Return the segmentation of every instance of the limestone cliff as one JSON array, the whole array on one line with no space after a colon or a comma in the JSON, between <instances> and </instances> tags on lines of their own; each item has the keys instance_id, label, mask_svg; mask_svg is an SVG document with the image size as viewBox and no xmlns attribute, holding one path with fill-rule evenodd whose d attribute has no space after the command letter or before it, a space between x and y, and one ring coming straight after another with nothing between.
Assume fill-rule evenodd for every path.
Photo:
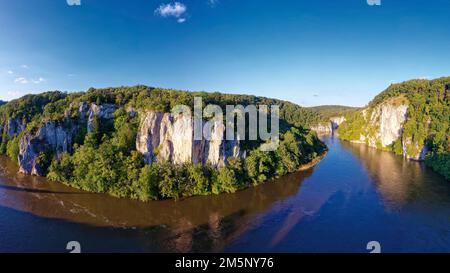
<instances>
[{"instance_id":1,"label":"limestone cliff","mask_svg":"<svg viewBox=\"0 0 450 273\"><path fill-rule=\"evenodd\" d=\"M339 127L346 119L342 116L337 116L339 117L334 117L330 118L328 122L322 122L316 125L311 127L312 130L316 132L320 135L327 135L334 134Z\"/></svg>"},{"instance_id":2,"label":"limestone cliff","mask_svg":"<svg viewBox=\"0 0 450 273\"><path fill-rule=\"evenodd\" d=\"M27 174L37 175L40 176L45 175L45 171L39 162L38 157L43 154L49 154L57 156L64 152L70 152L72 145L73 136L76 129L70 121L62 122L55 122L51 121L45 123L34 132L28 132L20 139L19 154L19 172Z\"/></svg>"},{"instance_id":3,"label":"limestone cliff","mask_svg":"<svg viewBox=\"0 0 450 273\"><path fill-rule=\"evenodd\" d=\"M150 164L156 161L168 161L174 164L190 162L197 164L208 164L214 167L220 167L225 165L229 157L237 158L244 156L238 140L232 141L225 140L225 126L219 123L213 123L207 128L210 123L203 121L205 131L210 133L201 140L194 140L194 123L193 118L181 115L172 118L171 114L152 111L142 113L140 127L136 140L136 150L143 154L146 163ZM70 105L79 112L78 119L71 118L68 110L63 121L46 121L33 130L27 132L21 137L19 145L19 156L18 160L21 173L36 175L40 176L45 175L45 171L39 158L44 154L53 157L57 157L66 152L72 152L73 140L79 129L87 124L87 132L92 132L93 122L96 117L103 119L113 119L114 113L118 107L112 104L99 105L83 102L78 105ZM17 136L26 126L20 125L14 121L10 121L5 127L6 131ZM126 109L130 116L140 115L132 109Z\"/></svg>"},{"instance_id":4,"label":"limestone cliff","mask_svg":"<svg viewBox=\"0 0 450 273\"><path fill-rule=\"evenodd\" d=\"M149 164L155 161L169 161L175 164L190 162L204 164L209 164L215 167L220 167L226 164L227 158L232 157L237 158L243 156L240 148L240 144L238 140L230 141L225 140L225 126L217 122L209 123L203 122L204 128L207 133L201 140L194 140L194 118L183 115L172 117L171 114L149 111L142 118L140 129L138 132L136 143L136 149L144 155L145 162Z\"/></svg>"},{"instance_id":5,"label":"limestone cliff","mask_svg":"<svg viewBox=\"0 0 450 273\"><path fill-rule=\"evenodd\" d=\"M375 106L369 107L357 113L363 120L363 124L358 137L350 140L359 143L363 143L375 148L382 149L391 149L396 141L401 141L403 157L414 160L424 160L427 153L427 149L424 143L413 142L412 138L408 137L403 134L404 128L404 124L408 117L408 109L409 101L403 96L399 96L387 100ZM406 148L410 145L413 145L418 152L413 153Z\"/></svg>"}]
</instances>

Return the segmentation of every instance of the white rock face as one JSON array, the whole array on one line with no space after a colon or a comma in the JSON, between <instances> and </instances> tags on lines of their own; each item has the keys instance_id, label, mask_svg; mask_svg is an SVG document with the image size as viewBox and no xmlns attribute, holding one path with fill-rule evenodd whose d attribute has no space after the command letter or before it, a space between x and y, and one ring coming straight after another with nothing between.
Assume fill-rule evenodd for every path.
<instances>
[{"instance_id":1,"label":"white rock face","mask_svg":"<svg viewBox=\"0 0 450 273\"><path fill-rule=\"evenodd\" d=\"M92 132L93 128L93 124L95 117L97 117L103 119L112 119L113 115L117 108L114 104L107 104L97 105L92 103L89 110L88 114L88 118L87 129L88 133ZM81 106L80 109L81 111Z\"/></svg>"},{"instance_id":2,"label":"white rock face","mask_svg":"<svg viewBox=\"0 0 450 273\"><path fill-rule=\"evenodd\" d=\"M399 139L402 141L403 153L404 157L413 160L424 160L428 150L424 143L412 143L412 138L403 136L403 127L407 117L408 106L406 102L402 103L392 103L397 98L394 98L372 108L365 109L361 112L367 123L367 128L364 134L361 134L360 139L353 142L364 143L375 148L385 148L392 144ZM414 146L414 150L419 151L417 154L408 154L407 146L412 145ZM371 133L367 129L368 128L374 129Z\"/></svg>"},{"instance_id":3,"label":"white rock face","mask_svg":"<svg viewBox=\"0 0 450 273\"><path fill-rule=\"evenodd\" d=\"M160 134L161 122L163 115L162 113L154 112L148 112L141 124L141 128L138 132L137 136L136 145L137 150L142 153L144 157L144 161L148 164L150 164L156 159L153 155L153 151L157 148L160 143Z\"/></svg>"},{"instance_id":4,"label":"white rock face","mask_svg":"<svg viewBox=\"0 0 450 273\"><path fill-rule=\"evenodd\" d=\"M341 116L342 117L334 117L330 118L329 122L319 123L318 125L314 126L311 127L311 131L312 130L318 133L316 134L326 135L330 135L335 133L335 132L342 123L346 120L345 117Z\"/></svg>"},{"instance_id":5,"label":"white rock face","mask_svg":"<svg viewBox=\"0 0 450 273\"><path fill-rule=\"evenodd\" d=\"M381 106L380 129L380 136L381 144L385 147L392 144L395 141L401 136L403 130L402 125L406 119L406 115L408 107L409 106L405 105L393 106L388 104L384 104Z\"/></svg>"},{"instance_id":6,"label":"white rock face","mask_svg":"<svg viewBox=\"0 0 450 273\"><path fill-rule=\"evenodd\" d=\"M22 121L21 120L16 118L17 119L10 118L4 127L4 129L7 135L11 138L12 138L20 134L26 128L26 124Z\"/></svg>"},{"instance_id":7,"label":"white rock face","mask_svg":"<svg viewBox=\"0 0 450 273\"><path fill-rule=\"evenodd\" d=\"M371 134L368 132L360 137L359 142L366 142L369 146L377 148L377 144L384 148L392 144L400 137L402 136L403 128L403 123L405 122L407 113L408 105L404 104L394 105L388 101L377 106L373 109L370 118L367 122L369 128L375 128L375 132ZM367 110L363 110L364 114L363 116L367 121Z\"/></svg>"},{"instance_id":8,"label":"white rock face","mask_svg":"<svg viewBox=\"0 0 450 273\"><path fill-rule=\"evenodd\" d=\"M338 128L342 123L346 121L346 118L342 116L338 117L334 117L330 118L331 125L333 130L339 129Z\"/></svg>"},{"instance_id":9,"label":"white rock face","mask_svg":"<svg viewBox=\"0 0 450 273\"><path fill-rule=\"evenodd\" d=\"M316 125L311 127L311 130L315 131L318 134L323 134L321 135L328 134L332 134L333 130L331 122L327 122L325 123L320 123Z\"/></svg>"},{"instance_id":10,"label":"white rock face","mask_svg":"<svg viewBox=\"0 0 450 273\"><path fill-rule=\"evenodd\" d=\"M172 162L175 164L179 164L187 162L191 162L192 158L193 140L193 134L194 130L193 127L193 119L182 115L174 118L172 139L173 149Z\"/></svg>"},{"instance_id":11,"label":"white rock face","mask_svg":"<svg viewBox=\"0 0 450 273\"><path fill-rule=\"evenodd\" d=\"M20 141L19 152L19 165L20 167L19 172L27 174L37 175L40 176L45 175L41 166L36 162L39 155L42 152L50 151L57 156L65 152L70 152L72 145L74 130L62 126L62 125L55 122L47 122L40 127L35 133L28 133L23 136Z\"/></svg>"},{"instance_id":12,"label":"white rock face","mask_svg":"<svg viewBox=\"0 0 450 273\"><path fill-rule=\"evenodd\" d=\"M156 161L160 162L167 161L176 164L191 162L195 164L209 164L214 167L220 167L225 165L228 157L237 158L244 156L241 152L239 140L227 141L224 139L225 133L225 125L218 123L209 123L203 122L205 134L204 138L200 140L194 140L194 122L192 117L181 115L174 117L167 113L148 111L142 119L136 142L136 147L138 151L144 155L145 163L150 164Z\"/></svg>"}]
</instances>

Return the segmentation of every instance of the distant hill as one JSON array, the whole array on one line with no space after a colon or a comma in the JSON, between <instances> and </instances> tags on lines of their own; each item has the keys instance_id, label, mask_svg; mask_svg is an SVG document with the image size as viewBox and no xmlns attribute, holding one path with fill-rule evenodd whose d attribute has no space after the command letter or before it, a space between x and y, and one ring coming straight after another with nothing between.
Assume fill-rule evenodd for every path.
<instances>
[{"instance_id":1,"label":"distant hill","mask_svg":"<svg viewBox=\"0 0 450 273\"><path fill-rule=\"evenodd\" d=\"M1 106L7 103L8 102L0 100L0 106Z\"/></svg>"},{"instance_id":2,"label":"distant hill","mask_svg":"<svg viewBox=\"0 0 450 273\"><path fill-rule=\"evenodd\" d=\"M321 121L328 121L330 118L340 116L344 116L355 111L359 110L361 108L345 106L337 105L323 105L321 106L311 107L307 108L309 109L316 112L320 115L321 119Z\"/></svg>"}]
</instances>

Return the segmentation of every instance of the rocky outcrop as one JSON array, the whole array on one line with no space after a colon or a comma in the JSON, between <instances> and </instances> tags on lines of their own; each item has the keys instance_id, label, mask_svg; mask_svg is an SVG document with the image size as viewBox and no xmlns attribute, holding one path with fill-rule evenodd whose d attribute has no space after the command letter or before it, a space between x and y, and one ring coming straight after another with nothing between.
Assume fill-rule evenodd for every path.
<instances>
[{"instance_id":1,"label":"rocky outcrop","mask_svg":"<svg viewBox=\"0 0 450 273\"><path fill-rule=\"evenodd\" d=\"M208 164L214 167L224 166L230 157L237 158L245 156L240 147L240 140L225 141L225 128L224 124L204 121L205 137L199 140L194 140L194 123L193 118L183 115L173 117L168 113L149 111L142 118L136 141L136 150L143 154L145 163L150 164L156 161L161 162L167 161L176 164L191 162L195 164ZM39 158L43 156L50 160L66 152L72 152L73 139L78 129L87 123L89 132L92 128L92 124L95 117L106 119L112 119L116 106L112 105L99 105L83 103L76 107L80 114L78 120L67 117L61 122L51 121L45 122L35 130L28 132L20 139L18 159L21 173L41 176L45 175L45 168ZM137 112L130 110L129 115L137 115Z\"/></svg>"},{"instance_id":2,"label":"rocky outcrop","mask_svg":"<svg viewBox=\"0 0 450 273\"><path fill-rule=\"evenodd\" d=\"M19 165L20 167L19 172L26 174L29 174L41 176L45 175L45 171L38 161L38 157L43 154L46 156L58 156L62 153L71 151L73 137L75 130L69 122L61 123L52 121L44 124L36 131L27 133L20 139L19 154Z\"/></svg>"},{"instance_id":3,"label":"rocky outcrop","mask_svg":"<svg viewBox=\"0 0 450 273\"><path fill-rule=\"evenodd\" d=\"M419 143L414 143L411 137L404 137L404 139L402 139L402 148L404 157L408 158L408 159L417 161L421 161L425 160L425 158L429 150L427 146L423 144L419 145ZM408 147L412 147L412 149L408 149Z\"/></svg>"},{"instance_id":4,"label":"rocky outcrop","mask_svg":"<svg viewBox=\"0 0 450 273\"><path fill-rule=\"evenodd\" d=\"M150 164L156 161L162 162L167 161L178 164L189 162L196 164L208 164L214 167L220 167L225 165L228 158L231 157L236 158L244 156L240 148L240 144L239 140L225 140L225 126L219 122L207 122L203 121L204 137L199 140L194 139L194 121L192 117L183 115L172 117L171 114L149 111L142 118L140 129L137 136L136 145L137 150L143 154L146 163Z\"/></svg>"},{"instance_id":5,"label":"rocky outcrop","mask_svg":"<svg viewBox=\"0 0 450 273\"><path fill-rule=\"evenodd\" d=\"M331 127L333 131L333 132L337 130L342 123L346 121L346 118L342 116L338 116L340 117L334 117L330 118L331 126Z\"/></svg>"},{"instance_id":6,"label":"rocky outcrop","mask_svg":"<svg viewBox=\"0 0 450 273\"><path fill-rule=\"evenodd\" d=\"M311 127L311 130L315 131L317 134L322 135L331 135L333 132L333 130L331 122L323 122Z\"/></svg>"},{"instance_id":7,"label":"rocky outcrop","mask_svg":"<svg viewBox=\"0 0 450 273\"><path fill-rule=\"evenodd\" d=\"M4 129L9 138L12 138L20 134L26 128L26 124L21 120L16 118L10 118L4 127Z\"/></svg>"},{"instance_id":8,"label":"rocky outcrop","mask_svg":"<svg viewBox=\"0 0 450 273\"><path fill-rule=\"evenodd\" d=\"M315 131L317 134L322 135L330 135L334 134L341 124L345 121L345 117L341 116L339 117L333 117L327 122L323 122L311 127L311 130Z\"/></svg>"},{"instance_id":9,"label":"rocky outcrop","mask_svg":"<svg viewBox=\"0 0 450 273\"><path fill-rule=\"evenodd\" d=\"M57 157L62 153L67 152L71 152L74 137L79 126L87 123L87 132L92 132L94 119L97 118L108 120L112 119L117 107L112 104L105 104L99 105L82 102L77 105L73 104L66 113L66 118L61 122L51 121L45 122L35 130L27 133L20 139L19 148L19 172L27 174L42 176L46 174L44 168L39 162L38 158L43 155L46 157ZM20 132L24 130L24 126L18 126L17 121L11 120L5 128L11 134ZM74 109L79 112L79 120L70 119L70 111ZM46 158L50 160L53 158Z\"/></svg>"},{"instance_id":10,"label":"rocky outcrop","mask_svg":"<svg viewBox=\"0 0 450 273\"><path fill-rule=\"evenodd\" d=\"M89 108L87 116L88 116L87 125L87 133L92 132L93 128L93 123L95 118L106 119L104 120L109 120L113 119L113 115L117 108L114 104L107 104L97 105L92 103Z\"/></svg>"},{"instance_id":11,"label":"rocky outcrop","mask_svg":"<svg viewBox=\"0 0 450 273\"><path fill-rule=\"evenodd\" d=\"M403 128L404 124L407 119L408 105L408 101L403 97L396 97L388 100L373 107L367 108L362 111L361 114L365 121L365 127L359 139L352 142L363 143L375 148L382 149L388 148L398 140L400 140L402 145L403 155L406 158L413 160L424 160L428 150L425 143L413 143L412 138L404 135L403 132ZM408 149L408 147L415 147L412 149Z\"/></svg>"}]
</instances>

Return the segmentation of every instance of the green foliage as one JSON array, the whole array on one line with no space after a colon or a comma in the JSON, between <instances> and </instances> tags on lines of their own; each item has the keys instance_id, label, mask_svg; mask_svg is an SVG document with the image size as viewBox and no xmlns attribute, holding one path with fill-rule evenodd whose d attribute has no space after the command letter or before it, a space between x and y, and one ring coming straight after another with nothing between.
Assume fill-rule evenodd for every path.
<instances>
[{"instance_id":1,"label":"green foliage","mask_svg":"<svg viewBox=\"0 0 450 273\"><path fill-rule=\"evenodd\" d=\"M225 192L226 193L233 193L239 188L239 184L235 174L233 170L228 168L221 168L218 170L213 172L211 190L213 194L217 194Z\"/></svg>"},{"instance_id":2,"label":"green foliage","mask_svg":"<svg viewBox=\"0 0 450 273\"><path fill-rule=\"evenodd\" d=\"M366 122L361 112L355 112L346 116L346 122L340 125L339 130L338 128L339 136L341 139L350 141L355 140L359 140L361 135L364 135L365 129L367 126Z\"/></svg>"},{"instance_id":3,"label":"green foliage","mask_svg":"<svg viewBox=\"0 0 450 273\"><path fill-rule=\"evenodd\" d=\"M147 165L142 168L138 180L133 181L133 186L135 193L133 197L142 201L157 200L159 197L159 166L155 164L153 165Z\"/></svg>"},{"instance_id":4,"label":"green foliage","mask_svg":"<svg viewBox=\"0 0 450 273\"><path fill-rule=\"evenodd\" d=\"M426 159L426 164L434 170L448 178L449 164L445 162L450 151L450 104L449 100L450 76L433 80L413 80L391 85L384 91L377 96L370 102L367 115L370 117L370 110L382 103L389 100L392 103L408 103L407 119L403 125L403 130L402 137L393 143L389 148L397 154L403 154L403 145L405 145L407 154L415 157L419 155L424 145L428 148L430 154ZM339 131L340 137L345 140L354 140L359 139L360 134L373 135L375 128L368 127L361 113L358 112L347 116L347 121L340 126ZM381 147L380 142L376 145Z\"/></svg>"},{"instance_id":5,"label":"green foliage","mask_svg":"<svg viewBox=\"0 0 450 273\"><path fill-rule=\"evenodd\" d=\"M447 180L450 180L450 153L432 153L427 156L427 157L425 162L427 166L431 167L433 170L439 173L444 176Z\"/></svg>"},{"instance_id":6,"label":"green foliage","mask_svg":"<svg viewBox=\"0 0 450 273\"><path fill-rule=\"evenodd\" d=\"M50 103L56 102L60 100L64 100L68 94L57 91L53 92L48 92L37 95L27 95L19 99L11 101L4 105L0 106L0 122L4 125L9 118L24 120L29 122L37 116L41 115L44 111L45 106Z\"/></svg>"},{"instance_id":7,"label":"green foliage","mask_svg":"<svg viewBox=\"0 0 450 273\"><path fill-rule=\"evenodd\" d=\"M77 132L74 137L74 144L70 151L57 157L49 151L40 153L37 162L44 170L50 180L59 181L70 186L93 192L106 193L119 197L129 197L144 201L168 198L179 198L197 195L216 194L224 192L231 193L254 184L258 184L286 173L296 171L301 165L309 162L325 150L324 144L320 142L315 134L303 128L315 123L321 117L317 112L291 103L262 97L200 92L189 92L140 86L98 89L91 88L85 93L72 93L50 92L39 95L30 95L14 101L0 107L0 121L4 124L10 118L23 119L27 124L27 132L37 129L42 123L50 120L62 122L72 121L76 123ZM243 146L251 151L247 159L230 159L225 166L218 169L198 164L189 164L175 165L168 162L155 162L151 165L144 165L141 155L136 151L136 137L139 125L139 119L129 114L125 109L132 109L137 112L152 110L168 112L176 105L184 104L192 107L195 96L202 96L204 105L212 103L221 106L224 110L226 105L280 105L281 130L286 133L281 138L279 150L267 153L259 150L260 140L243 142ZM86 102L98 104L113 103L120 107L114 114L114 121L95 118L92 123L91 133L87 133L86 120L80 119L79 105ZM17 159L20 136L10 139L3 132L0 150ZM156 155L161 147L156 147L155 151ZM291 129L294 125L297 129Z\"/></svg>"},{"instance_id":8,"label":"green foliage","mask_svg":"<svg viewBox=\"0 0 450 273\"><path fill-rule=\"evenodd\" d=\"M74 176L74 165L72 157L67 153L63 153L65 154L62 154L59 160L53 160L49 168L49 172L46 177L50 179L48 180L63 182L68 184L72 184L71 181L73 180Z\"/></svg>"},{"instance_id":9,"label":"green foliage","mask_svg":"<svg viewBox=\"0 0 450 273\"><path fill-rule=\"evenodd\" d=\"M18 136L14 137L14 138L7 142L6 152L7 156L13 160L13 161L17 161L19 153L20 145L20 137Z\"/></svg>"},{"instance_id":10,"label":"green foliage","mask_svg":"<svg viewBox=\"0 0 450 273\"><path fill-rule=\"evenodd\" d=\"M320 121L323 122L328 122L331 118L341 116L345 116L361 109L354 107L335 105L322 105L324 106L319 106L307 108L317 112L320 116L321 117Z\"/></svg>"},{"instance_id":11,"label":"green foliage","mask_svg":"<svg viewBox=\"0 0 450 273\"><path fill-rule=\"evenodd\" d=\"M2 135L0 147L0 153L1 155L5 155L7 152L7 145L9 141L9 137L6 132L5 130Z\"/></svg>"},{"instance_id":12,"label":"green foliage","mask_svg":"<svg viewBox=\"0 0 450 273\"><path fill-rule=\"evenodd\" d=\"M51 165L53 158L53 152L49 150L48 151L42 152L39 153L37 158L36 159L37 167L38 165L41 169L43 174L47 174L48 170Z\"/></svg>"}]
</instances>

